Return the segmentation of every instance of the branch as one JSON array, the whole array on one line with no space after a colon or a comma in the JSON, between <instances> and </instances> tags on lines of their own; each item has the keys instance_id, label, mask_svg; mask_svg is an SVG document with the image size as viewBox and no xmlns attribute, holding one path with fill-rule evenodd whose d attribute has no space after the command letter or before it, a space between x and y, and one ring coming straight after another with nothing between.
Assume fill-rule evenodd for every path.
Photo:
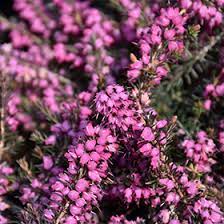
<instances>
[{"instance_id":1,"label":"branch","mask_svg":"<svg viewBox=\"0 0 224 224\"><path fill-rule=\"evenodd\" d=\"M183 65L179 65L178 69L173 72L177 74L172 78L172 82L179 80L179 78L183 76L184 75L185 77L190 73L192 72L194 74L191 76L195 76L195 72L194 67L198 62L202 62L208 54L215 46L223 37L224 36L224 32L221 32L220 34L211 38L209 43L200 50L198 51L200 52L193 52L193 54L186 49L186 51L191 58L189 60L185 61Z\"/></svg>"}]
</instances>

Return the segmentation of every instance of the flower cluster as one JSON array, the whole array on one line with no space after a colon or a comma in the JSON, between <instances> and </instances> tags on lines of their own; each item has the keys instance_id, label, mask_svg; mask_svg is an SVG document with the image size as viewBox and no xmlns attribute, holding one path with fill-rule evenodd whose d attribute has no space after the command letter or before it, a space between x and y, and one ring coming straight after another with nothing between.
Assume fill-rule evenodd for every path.
<instances>
[{"instance_id":1,"label":"flower cluster","mask_svg":"<svg viewBox=\"0 0 224 224\"><path fill-rule=\"evenodd\" d=\"M96 101L96 111L103 115L103 116L107 118L107 122L111 124L116 128L117 127L122 130L127 131L130 127L135 130L136 128L136 130L141 128L141 122L140 111L134 108L135 106L133 102L125 91L123 87L118 85L111 85L107 87L105 91L100 91L102 92L97 93L95 101Z\"/></svg>"},{"instance_id":2,"label":"flower cluster","mask_svg":"<svg viewBox=\"0 0 224 224\"><path fill-rule=\"evenodd\" d=\"M203 198L202 198L195 203L194 207L194 211L201 216L204 223L222 223L223 221L223 217L222 212L221 212L219 207L214 202L207 200Z\"/></svg>"},{"instance_id":3,"label":"flower cluster","mask_svg":"<svg viewBox=\"0 0 224 224\"><path fill-rule=\"evenodd\" d=\"M222 13L216 5L214 5L213 1L208 5L204 4L203 2L199 0L197 1L185 0L181 0L180 2L182 7L191 13L198 19L200 19L200 23L206 26L208 26L209 29L212 29L216 26L218 26L222 23L223 17ZM223 4L222 1L216 1L219 6Z\"/></svg>"},{"instance_id":4,"label":"flower cluster","mask_svg":"<svg viewBox=\"0 0 224 224\"><path fill-rule=\"evenodd\" d=\"M214 106L215 101L218 101L224 94L224 84L222 80L223 80L223 71L221 71L221 72L215 81L215 83L210 83L206 85L204 92L205 101L204 102L204 108L209 111L212 107L213 104Z\"/></svg>"},{"instance_id":5,"label":"flower cluster","mask_svg":"<svg viewBox=\"0 0 224 224\"><path fill-rule=\"evenodd\" d=\"M206 173L211 171L211 167L215 162L213 158L212 160L212 156L214 156L217 151L216 145L214 144L213 140L208 138L207 134L203 131L201 131L197 133L197 137L196 141L190 139L186 139L182 144L183 149L184 148L186 155L195 165L197 170L200 172Z\"/></svg>"},{"instance_id":6,"label":"flower cluster","mask_svg":"<svg viewBox=\"0 0 224 224\"><path fill-rule=\"evenodd\" d=\"M154 18L156 13L156 9L159 7L157 2L155 1L151 7L148 5L141 4L135 1L131 0L120 0L116 3L124 10L125 17L121 24L121 33L123 38L128 41L133 41L137 39L137 35L138 31L143 27L141 27L144 22L144 20L148 20L146 22L153 21Z\"/></svg>"},{"instance_id":7,"label":"flower cluster","mask_svg":"<svg viewBox=\"0 0 224 224\"><path fill-rule=\"evenodd\" d=\"M12 130L16 130L19 125L23 125L25 129L32 129L35 125L31 118L21 107L22 101L26 100L30 103L36 104L40 102L52 112L57 114L60 110L59 105L60 100L66 97L71 97L73 93L72 87L71 83L67 82L62 78L58 77L55 73L48 70L43 67L37 66L31 66L30 62L23 61L23 56L28 57L31 55L23 53L25 54L20 55L20 52L12 49L11 45L1 45L0 67L3 74L9 76L9 82L13 79L16 85L14 92L8 102L8 115L7 121ZM28 99L24 99L25 95Z\"/></svg>"},{"instance_id":8,"label":"flower cluster","mask_svg":"<svg viewBox=\"0 0 224 224\"><path fill-rule=\"evenodd\" d=\"M10 180L11 175L12 176L14 172L12 168L7 165L3 163L1 163L0 166L0 222L1 224L5 224L8 223L8 219L5 217L4 216L4 211L6 210L11 206L6 202L4 197L11 191L15 190L17 187L16 181L15 183L12 183L12 180Z\"/></svg>"},{"instance_id":9,"label":"flower cluster","mask_svg":"<svg viewBox=\"0 0 224 224\"><path fill-rule=\"evenodd\" d=\"M166 9L161 9L159 16L155 18L154 24L150 27L142 29L142 30L139 34L139 43L141 58L138 60L134 57L127 74L130 80L135 80L145 74L148 74L152 80L152 83L159 84L161 79L167 76L168 70L166 65L168 61L175 58L176 54L181 54L184 48L183 35L186 31L184 26L188 17L187 15L185 16L181 15L179 8L174 8L170 7Z\"/></svg>"},{"instance_id":10,"label":"flower cluster","mask_svg":"<svg viewBox=\"0 0 224 224\"><path fill-rule=\"evenodd\" d=\"M30 102L41 101L52 113L59 112L58 99L62 100L65 97L70 97L73 93L70 80L64 77L65 72L69 73L76 68L81 69L91 80L88 88L92 93L96 92L98 84L103 80L107 83L114 83L114 79L111 74L111 67L114 63L114 58L107 52L107 48L112 46L118 40L120 35L118 30L111 21L104 17L100 11L91 7L89 3L85 2L77 1L73 4L63 1L53 1L53 9L44 10L44 4L40 1L35 3L35 6L28 1L14 1L14 7L17 12L18 10L20 17L29 22L32 30L27 30L25 24L21 23L16 25L4 18L0 18L0 28L3 33L9 33L10 44L4 44L1 48L1 66L2 72L10 76L18 82L18 86L15 90L21 98L26 98ZM19 124L24 124L20 117L18 118L11 113L10 120L10 125L13 129L17 128ZM49 14L57 10L60 22L56 24L51 15ZM61 68L57 72L51 71L52 64L56 61ZM42 34L44 39L52 36L53 40L52 43L47 43L37 36ZM21 107L20 114L27 118L25 111ZM70 39L76 39L77 35L79 39L70 44ZM73 18L72 14L76 14L76 18Z\"/></svg>"},{"instance_id":11,"label":"flower cluster","mask_svg":"<svg viewBox=\"0 0 224 224\"><path fill-rule=\"evenodd\" d=\"M94 217L92 213L93 207L96 207L102 198L103 193L100 187L102 180L107 178L108 162L111 157L117 150L118 146L116 142L116 137L113 136L110 130L106 128L104 129L99 126L94 127L90 122L85 129L85 134L79 142L78 144L70 145L67 152L65 154L65 158L67 159L68 163L67 173L61 173L59 174L56 182L51 186L52 192L50 196L51 200L48 205L49 209L45 209L45 217L49 220L53 220L57 214L61 212L60 210L59 203L65 203L69 207L70 215L64 218L66 223L90 222Z\"/></svg>"}]
</instances>

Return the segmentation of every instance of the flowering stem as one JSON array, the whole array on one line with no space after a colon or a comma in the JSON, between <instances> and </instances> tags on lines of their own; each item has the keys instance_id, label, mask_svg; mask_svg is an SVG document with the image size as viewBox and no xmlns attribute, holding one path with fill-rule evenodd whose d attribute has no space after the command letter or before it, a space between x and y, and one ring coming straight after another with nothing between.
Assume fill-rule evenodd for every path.
<instances>
[{"instance_id":1,"label":"flowering stem","mask_svg":"<svg viewBox=\"0 0 224 224\"><path fill-rule=\"evenodd\" d=\"M184 195L180 188L178 187L178 183L173 175L171 170L168 164L165 164L166 170L168 171L168 175L172 180L175 184L176 188L177 191L181 198L184 198Z\"/></svg>"},{"instance_id":2,"label":"flowering stem","mask_svg":"<svg viewBox=\"0 0 224 224\"><path fill-rule=\"evenodd\" d=\"M189 61L185 62L184 64L184 68L178 67L181 68L183 72L179 72L173 77L173 81L177 81L183 75L189 74L189 73L193 72L194 69L193 68L198 62L202 62L205 58L209 51L211 51L222 38L224 34L224 32L221 32L219 35L215 36L213 36L210 40L209 44L205 46L197 53L195 57L190 53L190 57Z\"/></svg>"},{"instance_id":3,"label":"flowering stem","mask_svg":"<svg viewBox=\"0 0 224 224\"><path fill-rule=\"evenodd\" d=\"M221 32L220 34L214 37L212 37L210 43L207 45L200 51L199 52L198 54L193 61L193 66L197 61L201 61L208 53L216 44L220 41L224 34L224 32Z\"/></svg>"}]
</instances>

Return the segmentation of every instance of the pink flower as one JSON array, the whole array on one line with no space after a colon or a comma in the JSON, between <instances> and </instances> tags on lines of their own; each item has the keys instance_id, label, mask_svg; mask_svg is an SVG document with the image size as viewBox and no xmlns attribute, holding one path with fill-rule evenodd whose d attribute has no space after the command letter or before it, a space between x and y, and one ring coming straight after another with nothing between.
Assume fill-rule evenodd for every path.
<instances>
[{"instance_id":1,"label":"pink flower","mask_svg":"<svg viewBox=\"0 0 224 224\"><path fill-rule=\"evenodd\" d=\"M160 184L164 185L165 186L166 186L168 191L171 191L175 186L172 180L171 180L167 178L163 178L165 179L161 179L159 180Z\"/></svg>"},{"instance_id":2,"label":"pink flower","mask_svg":"<svg viewBox=\"0 0 224 224\"><path fill-rule=\"evenodd\" d=\"M82 144L78 144L75 150L76 155L80 157L82 157L82 156L84 153L84 145ZM73 148L72 147L72 149L73 149Z\"/></svg>"},{"instance_id":3,"label":"pink flower","mask_svg":"<svg viewBox=\"0 0 224 224\"><path fill-rule=\"evenodd\" d=\"M141 61L137 60L137 61L131 64L130 67L131 69L135 69L140 70L142 69L143 65Z\"/></svg>"},{"instance_id":4,"label":"pink flower","mask_svg":"<svg viewBox=\"0 0 224 224\"><path fill-rule=\"evenodd\" d=\"M165 224L169 222L170 214L170 213L167 209L163 209L160 213L159 215L161 218L163 223Z\"/></svg>"},{"instance_id":5,"label":"pink flower","mask_svg":"<svg viewBox=\"0 0 224 224\"><path fill-rule=\"evenodd\" d=\"M130 188L126 188L128 189L125 189L125 197L127 201L127 202L131 202L132 198L132 190Z\"/></svg>"},{"instance_id":6,"label":"pink flower","mask_svg":"<svg viewBox=\"0 0 224 224\"><path fill-rule=\"evenodd\" d=\"M178 203L180 199L179 195L173 192L171 192L167 194L166 201L167 202L170 204L177 204Z\"/></svg>"},{"instance_id":7,"label":"pink flower","mask_svg":"<svg viewBox=\"0 0 224 224\"><path fill-rule=\"evenodd\" d=\"M73 201L74 201L79 198L79 193L77 191L73 190L72 190L68 193L68 197Z\"/></svg>"},{"instance_id":8,"label":"pink flower","mask_svg":"<svg viewBox=\"0 0 224 224\"><path fill-rule=\"evenodd\" d=\"M95 147L96 143L96 140L87 140L87 141L85 145L85 146L88 151L92 151Z\"/></svg>"},{"instance_id":9,"label":"pink flower","mask_svg":"<svg viewBox=\"0 0 224 224\"><path fill-rule=\"evenodd\" d=\"M90 156L92 160L97 162L98 161L100 160L100 155L96 152L91 152Z\"/></svg>"},{"instance_id":10,"label":"pink flower","mask_svg":"<svg viewBox=\"0 0 224 224\"><path fill-rule=\"evenodd\" d=\"M86 153L82 155L80 161L81 164L84 165L88 163L88 160L89 162L91 158L90 158L89 154Z\"/></svg>"},{"instance_id":11,"label":"pink flower","mask_svg":"<svg viewBox=\"0 0 224 224\"><path fill-rule=\"evenodd\" d=\"M64 187L63 183L62 183L58 181L56 182L54 182L56 183L52 185L52 189L56 191L63 191Z\"/></svg>"},{"instance_id":12,"label":"pink flower","mask_svg":"<svg viewBox=\"0 0 224 224\"><path fill-rule=\"evenodd\" d=\"M44 211L44 215L48 220L52 220L54 217L54 215L53 211L49 209L45 209Z\"/></svg>"},{"instance_id":13,"label":"pink flower","mask_svg":"<svg viewBox=\"0 0 224 224\"><path fill-rule=\"evenodd\" d=\"M210 218L213 223L221 223L223 219L223 218L219 211L218 212L212 211L211 214Z\"/></svg>"},{"instance_id":14,"label":"pink flower","mask_svg":"<svg viewBox=\"0 0 224 224\"><path fill-rule=\"evenodd\" d=\"M146 129L145 127L141 135L142 138L147 141L152 141L156 138L155 137L150 127L146 127Z\"/></svg>"},{"instance_id":15,"label":"pink flower","mask_svg":"<svg viewBox=\"0 0 224 224\"><path fill-rule=\"evenodd\" d=\"M164 35L165 39L168 40L173 40L174 37L176 33L174 29L169 29L171 30L165 30Z\"/></svg>"},{"instance_id":16,"label":"pink flower","mask_svg":"<svg viewBox=\"0 0 224 224\"><path fill-rule=\"evenodd\" d=\"M54 135L49 136L45 141L45 144L48 145L54 145L56 141L56 136Z\"/></svg>"},{"instance_id":17,"label":"pink flower","mask_svg":"<svg viewBox=\"0 0 224 224\"><path fill-rule=\"evenodd\" d=\"M216 88L216 92L218 96L223 96L224 94L224 84L220 84L222 85L217 85Z\"/></svg>"},{"instance_id":18,"label":"pink flower","mask_svg":"<svg viewBox=\"0 0 224 224\"><path fill-rule=\"evenodd\" d=\"M34 188L40 188L41 186L41 182L37 179L33 179L31 183L31 186Z\"/></svg>"},{"instance_id":19,"label":"pink flower","mask_svg":"<svg viewBox=\"0 0 224 224\"><path fill-rule=\"evenodd\" d=\"M53 167L53 161L51 156L43 156L43 165L44 169L49 170Z\"/></svg>"},{"instance_id":20,"label":"pink flower","mask_svg":"<svg viewBox=\"0 0 224 224\"><path fill-rule=\"evenodd\" d=\"M170 24L170 20L166 17L165 16L161 16L158 18L158 22L157 20L158 24L160 24L162 26L166 27Z\"/></svg>"},{"instance_id":21,"label":"pink flower","mask_svg":"<svg viewBox=\"0 0 224 224\"><path fill-rule=\"evenodd\" d=\"M151 144L147 143L149 144L145 144L139 149L141 153L145 156L149 156L152 149L152 148Z\"/></svg>"},{"instance_id":22,"label":"pink flower","mask_svg":"<svg viewBox=\"0 0 224 224\"><path fill-rule=\"evenodd\" d=\"M186 9L189 9L192 5L192 1L190 0L181 0L181 6Z\"/></svg>"},{"instance_id":23,"label":"pink flower","mask_svg":"<svg viewBox=\"0 0 224 224\"><path fill-rule=\"evenodd\" d=\"M204 104L204 108L209 111L211 109L212 101L209 99L205 101Z\"/></svg>"},{"instance_id":24,"label":"pink flower","mask_svg":"<svg viewBox=\"0 0 224 224\"><path fill-rule=\"evenodd\" d=\"M95 133L95 129L93 127L91 123L88 123L87 127L86 125L86 132L87 136L89 136L93 137Z\"/></svg>"},{"instance_id":25,"label":"pink flower","mask_svg":"<svg viewBox=\"0 0 224 224\"><path fill-rule=\"evenodd\" d=\"M192 182L188 182L186 185L188 194L192 196L196 195L198 191L198 188L196 183Z\"/></svg>"},{"instance_id":26,"label":"pink flower","mask_svg":"<svg viewBox=\"0 0 224 224\"><path fill-rule=\"evenodd\" d=\"M138 78L141 73L141 71L137 69L130 69L132 70L128 70L127 75L130 80L133 80Z\"/></svg>"},{"instance_id":27,"label":"pink flower","mask_svg":"<svg viewBox=\"0 0 224 224\"><path fill-rule=\"evenodd\" d=\"M10 207L7 203L0 201L0 211L3 211Z\"/></svg>"},{"instance_id":28,"label":"pink flower","mask_svg":"<svg viewBox=\"0 0 224 224\"><path fill-rule=\"evenodd\" d=\"M80 215L82 210L81 208L74 205L71 205L70 208L70 212L75 218L76 215Z\"/></svg>"},{"instance_id":29,"label":"pink flower","mask_svg":"<svg viewBox=\"0 0 224 224\"><path fill-rule=\"evenodd\" d=\"M158 129L159 128L160 129L166 126L167 125L167 121L165 120L162 120L158 121L156 125Z\"/></svg>"},{"instance_id":30,"label":"pink flower","mask_svg":"<svg viewBox=\"0 0 224 224\"><path fill-rule=\"evenodd\" d=\"M199 14L200 14L202 18L207 18L208 14L208 8L204 5L202 5L199 10Z\"/></svg>"},{"instance_id":31,"label":"pink flower","mask_svg":"<svg viewBox=\"0 0 224 224\"><path fill-rule=\"evenodd\" d=\"M84 192L89 186L89 182L86 180L82 178L83 179L79 179L76 184L75 187L75 188L77 191L78 192Z\"/></svg>"},{"instance_id":32,"label":"pink flower","mask_svg":"<svg viewBox=\"0 0 224 224\"><path fill-rule=\"evenodd\" d=\"M138 190L138 188L134 190L136 198L136 199L140 199L142 194L142 190L139 188Z\"/></svg>"},{"instance_id":33,"label":"pink flower","mask_svg":"<svg viewBox=\"0 0 224 224\"><path fill-rule=\"evenodd\" d=\"M86 203L86 201L82 198L80 198L75 201L76 206L80 208L84 206Z\"/></svg>"},{"instance_id":34,"label":"pink flower","mask_svg":"<svg viewBox=\"0 0 224 224\"><path fill-rule=\"evenodd\" d=\"M74 217L70 216L66 218L65 223L66 224L77 224L78 223L76 219Z\"/></svg>"},{"instance_id":35,"label":"pink flower","mask_svg":"<svg viewBox=\"0 0 224 224\"><path fill-rule=\"evenodd\" d=\"M92 200L93 196L94 197L91 193L83 192L83 195L82 196L87 202Z\"/></svg>"},{"instance_id":36,"label":"pink flower","mask_svg":"<svg viewBox=\"0 0 224 224\"><path fill-rule=\"evenodd\" d=\"M167 76L168 72L166 68L162 66L158 66L156 69L156 73L160 76L163 77Z\"/></svg>"},{"instance_id":37,"label":"pink flower","mask_svg":"<svg viewBox=\"0 0 224 224\"><path fill-rule=\"evenodd\" d=\"M89 171L88 174L89 178L93 181L100 182L101 180L101 178L98 172L96 171Z\"/></svg>"},{"instance_id":38,"label":"pink flower","mask_svg":"<svg viewBox=\"0 0 224 224\"><path fill-rule=\"evenodd\" d=\"M168 43L168 47L169 51L174 52L172 51L177 51L178 49L178 45L177 41L171 41Z\"/></svg>"},{"instance_id":39,"label":"pink flower","mask_svg":"<svg viewBox=\"0 0 224 224\"><path fill-rule=\"evenodd\" d=\"M206 94L210 94L211 93L215 90L215 86L212 84L208 84L206 87L205 92L206 90Z\"/></svg>"}]
</instances>

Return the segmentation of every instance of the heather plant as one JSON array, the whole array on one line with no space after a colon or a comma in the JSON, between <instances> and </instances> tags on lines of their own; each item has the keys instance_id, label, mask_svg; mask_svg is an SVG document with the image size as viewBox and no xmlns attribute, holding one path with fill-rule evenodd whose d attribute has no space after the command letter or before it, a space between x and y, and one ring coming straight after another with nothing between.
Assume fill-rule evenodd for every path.
<instances>
[{"instance_id":1,"label":"heather plant","mask_svg":"<svg viewBox=\"0 0 224 224\"><path fill-rule=\"evenodd\" d=\"M149 0L111 0L107 2L95 0L54 0L50 1L36 0L14 0L0 9L0 74L1 78L0 169L0 224L10 223L39 224L83 224L87 223L132 224L152 223L159 224L224 224L223 162L224 138L223 98L224 94L223 73L223 19L224 1L220 0L179 0L173 1Z\"/></svg>"}]
</instances>

